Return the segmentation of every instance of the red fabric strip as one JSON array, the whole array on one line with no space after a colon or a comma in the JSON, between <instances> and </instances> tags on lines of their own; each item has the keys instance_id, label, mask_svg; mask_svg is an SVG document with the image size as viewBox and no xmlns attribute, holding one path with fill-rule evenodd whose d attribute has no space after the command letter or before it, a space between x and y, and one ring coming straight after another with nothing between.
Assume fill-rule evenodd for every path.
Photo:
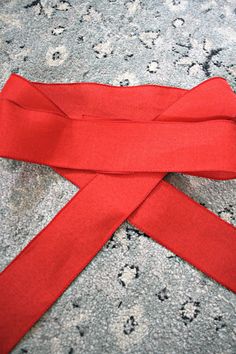
<instances>
[{"instance_id":1,"label":"red fabric strip","mask_svg":"<svg viewBox=\"0 0 236 354\"><path fill-rule=\"evenodd\" d=\"M236 131L235 127L236 107L236 96L225 79L219 78L209 79L190 90L156 85L144 85L129 87L116 87L98 83L46 84L33 82L13 73L4 87L0 96L0 156L49 165L62 175L81 187L81 190L2 272L0 278L0 350L6 354L63 292L66 288L103 246L118 226L127 219L163 245L232 291L236 291L236 263L235 259L236 241L235 228L196 203L162 179L167 172L181 172L216 179L236 178Z\"/></svg>"},{"instance_id":2,"label":"red fabric strip","mask_svg":"<svg viewBox=\"0 0 236 354\"><path fill-rule=\"evenodd\" d=\"M16 343L55 301L109 239L113 233L135 208L139 205L156 183L156 176L124 176L98 175L67 204L57 215L26 247L5 269L1 274L0 283L0 353L7 353Z\"/></svg>"},{"instance_id":3,"label":"red fabric strip","mask_svg":"<svg viewBox=\"0 0 236 354\"><path fill-rule=\"evenodd\" d=\"M1 143L1 156L59 167L74 169L116 173L137 172L197 172L204 171L217 172L225 172L224 178L236 178L236 124L231 120L218 119L201 122L160 122L156 120L150 122L91 120L72 120L57 114L47 113L23 109L7 100L1 100L2 121L0 135ZM38 149L39 145L45 149Z\"/></svg>"},{"instance_id":4,"label":"red fabric strip","mask_svg":"<svg viewBox=\"0 0 236 354\"><path fill-rule=\"evenodd\" d=\"M200 205L171 185L163 180L153 191L145 201L129 218L129 221L156 241L164 246L194 266L232 291L236 293L236 264L235 260L236 254L236 235L234 227Z\"/></svg>"}]
</instances>

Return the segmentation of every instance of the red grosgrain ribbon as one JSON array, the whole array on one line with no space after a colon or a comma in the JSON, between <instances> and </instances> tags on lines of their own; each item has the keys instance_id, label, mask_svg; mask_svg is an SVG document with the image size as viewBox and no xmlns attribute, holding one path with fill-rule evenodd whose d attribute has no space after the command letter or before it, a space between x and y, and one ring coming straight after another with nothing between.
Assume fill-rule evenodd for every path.
<instances>
[{"instance_id":1,"label":"red grosgrain ribbon","mask_svg":"<svg viewBox=\"0 0 236 354\"><path fill-rule=\"evenodd\" d=\"M169 172L177 172L220 180L236 178L236 96L227 81L220 77L213 77L188 90L169 86L145 85L122 87L92 82L68 83L43 83L30 81L17 74L11 74L0 95L0 156L49 166L79 187L79 191L42 231L35 237L4 270L0 276L0 353L8 353L33 325L47 310L86 266L110 238L113 232L127 219L155 240L232 291L236 293L236 229L162 179Z\"/></svg>"}]
</instances>

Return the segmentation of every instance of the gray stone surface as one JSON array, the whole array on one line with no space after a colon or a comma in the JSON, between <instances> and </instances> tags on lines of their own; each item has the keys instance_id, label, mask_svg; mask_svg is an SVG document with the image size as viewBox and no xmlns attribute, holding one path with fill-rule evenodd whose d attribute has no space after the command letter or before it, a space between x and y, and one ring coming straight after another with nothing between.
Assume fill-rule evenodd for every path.
<instances>
[{"instance_id":1,"label":"gray stone surface","mask_svg":"<svg viewBox=\"0 0 236 354\"><path fill-rule=\"evenodd\" d=\"M190 88L208 77L215 76L224 76L235 91L236 83L235 41L236 1L138 0L102 0L98 1L52 0L0 0L0 83L2 87L11 72L17 72L32 80L50 82L94 81L119 85L152 83ZM129 225L124 223L105 246L54 305L26 335L12 353L101 354L139 353L158 354L236 353L236 296ZM1 229L0 263L2 270L17 254L51 219L78 189L47 167L5 159L0 159L0 189L1 193L0 214ZM169 174L168 180L196 200L232 224L236 225L236 181L221 182L178 174Z\"/></svg>"}]
</instances>

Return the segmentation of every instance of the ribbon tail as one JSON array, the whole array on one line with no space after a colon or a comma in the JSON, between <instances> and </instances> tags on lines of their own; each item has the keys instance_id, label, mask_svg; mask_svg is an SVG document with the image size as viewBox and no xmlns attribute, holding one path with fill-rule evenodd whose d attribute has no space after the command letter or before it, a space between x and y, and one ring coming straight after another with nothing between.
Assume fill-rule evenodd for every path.
<instances>
[{"instance_id":1,"label":"ribbon tail","mask_svg":"<svg viewBox=\"0 0 236 354\"><path fill-rule=\"evenodd\" d=\"M3 271L0 276L0 354L8 353L33 325L47 310L66 289L75 278L86 266L110 238L112 234L120 225L138 206L147 196L157 183L157 175L129 176L98 175L71 199L49 224L43 229Z\"/></svg>"},{"instance_id":2,"label":"ribbon tail","mask_svg":"<svg viewBox=\"0 0 236 354\"><path fill-rule=\"evenodd\" d=\"M216 215L193 200L173 186L162 180L141 206L129 218L130 222L169 250L188 262L204 273L230 290L236 293L236 229L230 224L221 219Z\"/></svg>"}]
</instances>

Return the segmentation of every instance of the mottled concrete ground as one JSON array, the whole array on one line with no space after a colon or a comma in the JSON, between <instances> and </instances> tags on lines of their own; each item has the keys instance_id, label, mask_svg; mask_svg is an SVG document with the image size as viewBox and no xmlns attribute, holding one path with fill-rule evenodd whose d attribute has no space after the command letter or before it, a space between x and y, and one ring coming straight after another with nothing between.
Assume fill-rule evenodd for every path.
<instances>
[{"instance_id":1,"label":"mottled concrete ground","mask_svg":"<svg viewBox=\"0 0 236 354\"><path fill-rule=\"evenodd\" d=\"M0 0L0 83L2 87L11 72L16 72L32 80L50 82L95 81L117 85L130 85L153 83L190 88L210 76L224 76L235 91L236 85L236 29L236 1L138 0L102 0L98 1L52 0ZM13 353L100 354L140 353L157 354L236 353L236 296L168 251L128 224L124 224L95 258L63 295L16 347ZM41 228L46 225L60 209L76 192L77 188L47 167L9 160L0 159L0 181L1 201L0 205L1 239L0 254L1 270L5 267ZM236 181L219 182L176 174L168 175L169 181L227 221L236 225Z\"/></svg>"}]
</instances>

